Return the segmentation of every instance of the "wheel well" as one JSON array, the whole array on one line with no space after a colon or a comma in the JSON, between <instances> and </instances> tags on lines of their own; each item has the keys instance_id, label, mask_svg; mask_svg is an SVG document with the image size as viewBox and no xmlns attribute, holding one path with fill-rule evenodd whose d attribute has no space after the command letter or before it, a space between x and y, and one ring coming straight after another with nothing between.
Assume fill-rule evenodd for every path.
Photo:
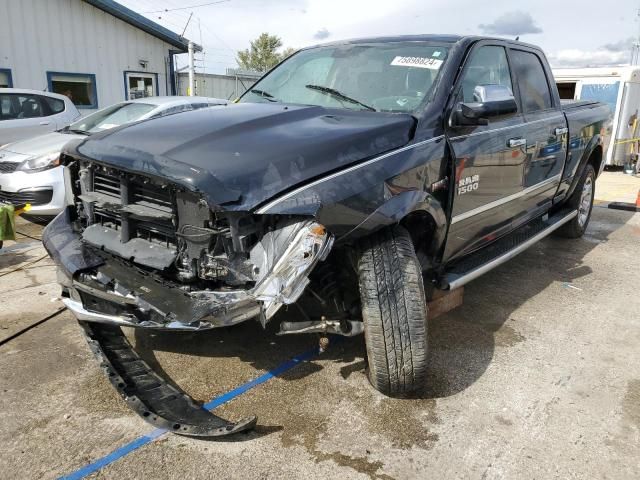
<instances>
[{"instance_id":1,"label":"wheel well","mask_svg":"<svg viewBox=\"0 0 640 480\"><path fill-rule=\"evenodd\" d=\"M408 231L421 264L425 268L424 262L435 252L432 251L434 247L433 243L434 235L437 229L437 224L432 215L424 211L414 211L405 217L400 223Z\"/></svg>"},{"instance_id":2,"label":"wheel well","mask_svg":"<svg viewBox=\"0 0 640 480\"><path fill-rule=\"evenodd\" d=\"M601 165L603 160L603 152L602 147L599 145L594 148L594 149L589 158L588 161L593 167L596 173L596 177L599 174Z\"/></svg>"}]
</instances>

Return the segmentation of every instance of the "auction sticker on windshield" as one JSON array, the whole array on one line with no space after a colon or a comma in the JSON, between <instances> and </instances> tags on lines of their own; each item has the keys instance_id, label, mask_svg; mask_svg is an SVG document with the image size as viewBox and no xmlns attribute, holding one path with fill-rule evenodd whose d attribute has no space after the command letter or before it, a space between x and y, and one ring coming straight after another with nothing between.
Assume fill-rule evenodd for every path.
<instances>
[{"instance_id":1,"label":"auction sticker on windshield","mask_svg":"<svg viewBox=\"0 0 640 480\"><path fill-rule=\"evenodd\" d=\"M390 65L395 66L402 66L424 68L437 70L442 66L443 60L431 58L421 57L412 57L396 56L392 61Z\"/></svg>"}]
</instances>

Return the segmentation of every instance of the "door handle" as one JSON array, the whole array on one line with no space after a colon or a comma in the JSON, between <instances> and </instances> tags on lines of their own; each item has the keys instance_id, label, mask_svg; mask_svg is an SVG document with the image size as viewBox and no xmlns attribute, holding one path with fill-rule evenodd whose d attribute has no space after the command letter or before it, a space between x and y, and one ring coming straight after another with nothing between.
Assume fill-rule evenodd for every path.
<instances>
[{"instance_id":1,"label":"door handle","mask_svg":"<svg viewBox=\"0 0 640 480\"><path fill-rule=\"evenodd\" d=\"M554 132L556 136L564 135L564 134L568 133L568 128L566 127L562 127L564 128L556 128Z\"/></svg>"},{"instance_id":2,"label":"door handle","mask_svg":"<svg viewBox=\"0 0 640 480\"><path fill-rule=\"evenodd\" d=\"M42 121L38 124L43 125L48 125L51 123L48 121Z\"/></svg>"},{"instance_id":3,"label":"door handle","mask_svg":"<svg viewBox=\"0 0 640 480\"><path fill-rule=\"evenodd\" d=\"M508 140L508 146L511 148L526 145L527 142L525 138L513 138Z\"/></svg>"}]
</instances>

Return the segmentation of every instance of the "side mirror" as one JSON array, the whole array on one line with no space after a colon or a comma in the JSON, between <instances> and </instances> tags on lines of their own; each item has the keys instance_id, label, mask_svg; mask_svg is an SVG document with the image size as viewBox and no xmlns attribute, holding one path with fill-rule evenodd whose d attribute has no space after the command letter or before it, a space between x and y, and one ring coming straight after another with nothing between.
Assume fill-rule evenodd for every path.
<instances>
[{"instance_id":1,"label":"side mirror","mask_svg":"<svg viewBox=\"0 0 640 480\"><path fill-rule=\"evenodd\" d=\"M456 121L457 125L487 125L487 118L510 114L517 112L517 104L511 89L502 85L490 84L476 86L473 94L475 102L460 103L455 113Z\"/></svg>"}]
</instances>

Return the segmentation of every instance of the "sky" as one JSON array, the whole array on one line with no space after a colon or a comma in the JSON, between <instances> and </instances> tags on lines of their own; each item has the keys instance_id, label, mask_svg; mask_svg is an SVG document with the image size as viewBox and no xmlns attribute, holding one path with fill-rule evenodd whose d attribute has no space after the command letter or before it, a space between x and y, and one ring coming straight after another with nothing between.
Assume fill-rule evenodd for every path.
<instances>
[{"instance_id":1,"label":"sky","mask_svg":"<svg viewBox=\"0 0 640 480\"><path fill-rule=\"evenodd\" d=\"M204 52L197 55L196 71L210 73L224 73L227 67L236 67L236 51L249 47L249 42L264 32L279 35L285 47L299 48L325 42L361 37L428 33L472 35L477 34L515 38L543 47L553 66L609 66L629 63L632 43L637 40L640 30L638 14L640 0L593 0L571 1L545 0L492 0L452 0L446 1L414 0L133 0L116 0L181 35L191 14L184 36L204 47ZM184 54L178 63L185 65L187 60Z\"/></svg>"}]
</instances>

